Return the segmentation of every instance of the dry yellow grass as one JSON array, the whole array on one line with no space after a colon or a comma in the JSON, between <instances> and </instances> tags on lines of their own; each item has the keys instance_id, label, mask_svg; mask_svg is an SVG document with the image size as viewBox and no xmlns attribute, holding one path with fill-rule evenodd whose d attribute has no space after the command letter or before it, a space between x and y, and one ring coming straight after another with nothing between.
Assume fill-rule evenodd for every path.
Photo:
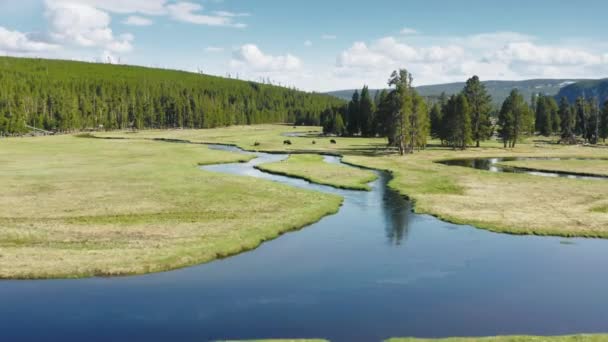
<instances>
[{"instance_id":1,"label":"dry yellow grass","mask_svg":"<svg viewBox=\"0 0 608 342\"><path fill-rule=\"evenodd\" d=\"M137 274L167 270L203 262L256 247L262 241L273 238L283 232L301 227L337 210L341 202L340 197L296 189L288 186L246 177L222 175L200 170L196 164L235 162L243 159L244 155L210 150L203 145L173 144L148 141L85 139L68 136L53 137L0 139L0 183L2 187L0 198L0 278L42 278Z\"/></svg>"}]
</instances>

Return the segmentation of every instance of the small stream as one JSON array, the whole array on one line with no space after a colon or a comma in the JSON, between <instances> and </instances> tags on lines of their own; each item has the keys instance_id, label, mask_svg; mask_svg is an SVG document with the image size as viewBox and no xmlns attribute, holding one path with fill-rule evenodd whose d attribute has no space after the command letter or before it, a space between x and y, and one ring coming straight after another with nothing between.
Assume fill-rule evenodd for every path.
<instances>
[{"instance_id":1,"label":"small stream","mask_svg":"<svg viewBox=\"0 0 608 342\"><path fill-rule=\"evenodd\" d=\"M414 214L408 201L387 187L390 177L382 171L369 192L342 190L287 177L267 174L254 168L258 164L286 159L288 155L255 153L256 158L248 163L205 166L204 172L219 172L283 183L291 186L344 196L344 203L339 212L299 231L286 234L251 251L233 257L175 271L131 277L35 281L0 281L0 332L6 341L32 340L93 341L202 341L222 339L283 338L325 338L335 341L376 341L395 336L436 337L517 334L558 334L608 332L608 272L604 272L608 261L608 240L575 239L497 234L471 227L447 223L431 216ZM210 146L217 149L245 153L233 147ZM326 162L341 163L337 157L326 157Z\"/></svg>"},{"instance_id":2,"label":"small stream","mask_svg":"<svg viewBox=\"0 0 608 342\"><path fill-rule=\"evenodd\" d=\"M574 179L599 180L608 180L608 176L584 174L561 171L547 171L531 169L513 166L501 165L502 162L517 161L540 160L580 160L607 161L601 159L579 158L536 157L497 157L493 158L482 158L456 159L439 161L438 163L451 166L457 166L466 167L495 172L518 173L523 173L537 176L550 177L558 177Z\"/></svg>"}]
</instances>

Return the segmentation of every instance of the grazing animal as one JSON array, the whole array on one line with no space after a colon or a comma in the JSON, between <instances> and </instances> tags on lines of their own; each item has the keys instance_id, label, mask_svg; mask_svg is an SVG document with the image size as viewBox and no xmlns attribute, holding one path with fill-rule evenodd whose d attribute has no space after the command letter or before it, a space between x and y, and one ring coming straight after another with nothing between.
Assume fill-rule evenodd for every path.
<instances>
[{"instance_id":1,"label":"grazing animal","mask_svg":"<svg viewBox=\"0 0 608 342\"><path fill-rule=\"evenodd\" d=\"M260 143L256 141L255 143L254 141L254 146L260 146L261 144Z\"/></svg>"},{"instance_id":2,"label":"grazing animal","mask_svg":"<svg viewBox=\"0 0 608 342\"><path fill-rule=\"evenodd\" d=\"M285 145L291 145L292 144L290 140L284 140L283 143Z\"/></svg>"},{"instance_id":3,"label":"grazing animal","mask_svg":"<svg viewBox=\"0 0 608 342\"><path fill-rule=\"evenodd\" d=\"M313 145L317 143L316 142L314 139L312 142Z\"/></svg>"},{"instance_id":4,"label":"grazing animal","mask_svg":"<svg viewBox=\"0 0 608 342\"><path fill-rule=\"evenodd\" d=\"M337 144L337 141L333 139L331 139L330 142L332 144Z\"/></svg>"}]
</instances>

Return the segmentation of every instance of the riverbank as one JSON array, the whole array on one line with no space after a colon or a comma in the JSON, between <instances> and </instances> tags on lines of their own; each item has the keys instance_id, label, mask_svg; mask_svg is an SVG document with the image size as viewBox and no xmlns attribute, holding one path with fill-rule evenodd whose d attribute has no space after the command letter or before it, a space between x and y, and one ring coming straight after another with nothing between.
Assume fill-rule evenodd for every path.
<instances>
[{"instance_id":1,"label":"riverbank","mask_svg":"<svg viewBox=\"0 0 608 342\"><path fill-rule=\"evenodd\" d=\"M370 191L368 184L378 178L372 171L349 167L345 167L338 164L325 163L323 155L305 154L293 154L286 160L274 163L262 164L257 167L258 169L275 174L284 175L304 179L317 184L328 185L344 189Z\"/></svg>"},{"instance_id":2,"label":"riverbank","mask_svg":"<svg viewBox=\"0 0 608 342\"><path fill-rule=\"evenodd\" d=\"M468 224L496 232L523 235L548 235L570 237L608 238L608 216L604 209L608 207L608 182L588 180L558 179L521 174L493 173L461 167L440 165L436 161L450 159L458 159L502 157L553 157L608 158L608 149L553 144L543 141L528 140L521 143L514 149L504 149L498 141L483 142L481 148L471 148L462 152L439 146L436 141L431 141L426 150L402 157L390 153L386 148L386 140L382 138L334 138L319 136L320 129L312 127L293 127L281 125L263 125L248 127L232 127L210 130L143 131L136 134L129 134L130 138L146 139L163 137L189 140L195 142L222 142L234 144L248 150L257 149L272 152L299 152L341 154L344 162L366 167L390 171L394 177L389 186L415 201L415 212L431 214L453 223ZM284 132L301 132L309 134L299 137L288 137L292 145L284 145ZM101 136L124 137L128 135L120 132L109 132Z\"/></svg>"},{"instance_id":3,"label":"riverbank","mask_svg":"<svg viewBox=\"0 0 608 342\"><path fill-rule=\"evenodd\" d=\"M201 171L196 165L243 162L254 157L241 154L211 150L202 145L166 143L142 140L87 139L70 136L3 139L0 143L0 180L4 190L0 198L0 279L31 279L129 275L164 271L202 263L255 248L264 241L275 238L283 233L306 226L329 214L336 212L341 204L340 197L295 188L267 181Z\"/></svg>"},{"instance_id":4,"label":"riverbank","mask_svg":"<svg viewBox=\"0 0 608 342\"><path fill-rule=\"evenodd\" d=\"M539 171L564 173L570 173L583 176L601 176L608 177L608 160L603 159L589 160L566 159L564 160L532 160L506 161L499 163L499 164L511 167L516 167L522 169L534 171Z\"/></svg>"}]
</instances>

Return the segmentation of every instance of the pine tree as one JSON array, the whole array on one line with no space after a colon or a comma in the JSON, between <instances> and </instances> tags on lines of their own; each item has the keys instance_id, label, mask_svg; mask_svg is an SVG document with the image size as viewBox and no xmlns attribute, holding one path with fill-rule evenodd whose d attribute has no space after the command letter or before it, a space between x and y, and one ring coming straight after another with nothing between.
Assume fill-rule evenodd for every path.
<instances>
[{"instance_id":1,"label":"pine tree","mask_svg":"<svg viewBox=\"0 0 608 342\"><path fill-rule=\"evenodd\" d=\"M375 131L373 125L374 120L373 115L373 104L370 96L368 87L364 86L361 92L359 103L359 118L358 120L360 124L361 135L367 137L375 135Z\"/></svg>"},{"instance_id":2,"label":"pine tree","mask_svg":"<svg viewBox=\"0 0 608 342\"><path fill-rule=\"evenodd\" d=\"M350 102L348 103L347 130L348 134L352 136L360 134L360 125L359 121L360 115L360 99L359 92L355 91Z\"/></svg>"},{"instance_id":3,"label":"pine tree","mask_svg":"<svg viewBox=\"0 0 608 342\"><path fill-rule=\"evenodd\" d=\"M451 96L446 105L443 120L443 124L445 131L446 139L447 143L455 149L457 148L464 149L472 142L472 131L470 107L466 95L462 94Z\"/></svg>"},{"instance_id":4,"label":"pine tree","mask_svg":"<svg viewBox=\"0 0 608 342\"><path fill-rule=\"evenodd\" d=\"M471 113L471 122L472 138L476 143L476 147L480 147L480 141L487 140L491 135L492 131L489 116L492 106L492 98L488 93L484 84L480 82L478 76L474 76L467 80L463 93L466 96Z\"/></svg>"},{"instance_id":5,"label":"pine tree","mask_svg":"<svg viewBox=\"0 0 608 342\"><path fill-rule=\"evenodd\" d=\"M499 135L503 141L505 148L510 147L515 147L516 143L523 134L530 133L533 129L533 117L530 108L526 103L522 95L515 88L503 103L499 115Z\"/></svg>"},{"instance_id":6,"label":"pine tree","mask_svg":"<svg viewBox=\"0 0 608 342\"><path fill-rule=\"evenodd\" d=\"M599 137L604 141L602 142L606 142L606 138L608 138L608 100L606 101L605 101L602 109L601 114L599 129Z\"/></svg>"}]
</instances>

